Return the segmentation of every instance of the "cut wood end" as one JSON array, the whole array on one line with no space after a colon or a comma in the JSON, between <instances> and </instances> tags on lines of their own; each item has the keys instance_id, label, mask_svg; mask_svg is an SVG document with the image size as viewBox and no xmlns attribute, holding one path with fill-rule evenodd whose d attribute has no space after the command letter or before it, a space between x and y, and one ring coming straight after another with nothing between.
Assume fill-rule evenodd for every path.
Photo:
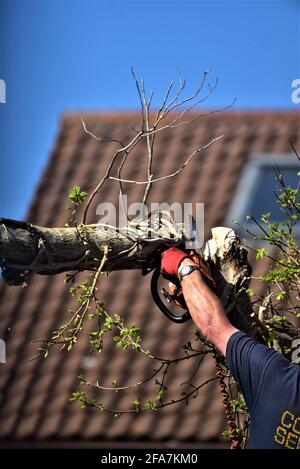
<instances>
[{"instance_id":1,"label":"cut wood end","mask_svg":"<svg viewBox=\"0 0 300 469\"><path fill-rule=\"evenodd\" d=\"M233 229L226 227L215 227L211 229L212 237L211 239L207 241L205 247L204 252L204 256L205 260L212 259L216 256L220 258L224 258L230 249L231 246L234 241L240 241Z\"/></svg>"}]
</instances>

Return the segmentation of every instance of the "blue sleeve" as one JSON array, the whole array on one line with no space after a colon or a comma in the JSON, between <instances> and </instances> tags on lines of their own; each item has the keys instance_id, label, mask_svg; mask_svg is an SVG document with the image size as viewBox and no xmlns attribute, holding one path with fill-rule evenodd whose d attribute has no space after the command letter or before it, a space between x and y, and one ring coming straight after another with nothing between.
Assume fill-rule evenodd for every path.
<instances>
[{"instance_id":1,"label":"blue sleeve","mask_svg":"<svg viewBox=\"0 0 300 469\"><path fill-rule=\"evenodd\" d=\"M226 358L228 366L235 379L239 383L245 399L248 408L250 412L253 410L258 396L264 383L272 383L272 375L278 376L278 372L286 370L291 365L287 359L273 349L259 343L240 330L231 336L228 342L226 352Z\"/></svg>"}]
</instances>

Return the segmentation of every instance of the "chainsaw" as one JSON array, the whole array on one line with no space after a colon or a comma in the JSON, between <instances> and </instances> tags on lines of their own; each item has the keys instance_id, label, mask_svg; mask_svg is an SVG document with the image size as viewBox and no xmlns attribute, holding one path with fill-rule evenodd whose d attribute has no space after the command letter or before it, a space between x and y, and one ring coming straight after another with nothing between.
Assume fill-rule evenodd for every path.
<instances>
[{"instance_id":1,"label":"chainsaw","mask_svg":"<svg viewBox=\"0 0 300 469\"><path fill-rule=\"evenodd\" d=\"M172 278L172 283L168 275L161 271L160 266L157 266L153 272L151 282L151 290L153 299L158 307L167 318L176 323L184 323L191 319L191 316L189 312L182 292L182 288L179 279ZM209 267L203 259L200 250L200 244L196 228L196 224L192 215L189 219L188 228L185 232L185 251L198 266L207 284L213 289L215 289L215 284ZM181 314L175 314L171 309L172 304L185 311ZM169 281L167 288L165 287L159 287L159 284L162 279Z\"/></svg>"}]
</instances>

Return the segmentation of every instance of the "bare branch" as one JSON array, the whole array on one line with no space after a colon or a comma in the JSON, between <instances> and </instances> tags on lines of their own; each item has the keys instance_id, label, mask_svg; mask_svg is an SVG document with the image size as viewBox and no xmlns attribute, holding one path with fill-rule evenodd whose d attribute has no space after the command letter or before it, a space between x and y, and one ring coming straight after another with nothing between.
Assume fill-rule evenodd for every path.
<instances>
[{"instance_id":1,"label":"bare branch","mask_svg":"<svg viewBox=\"0 0 300 469\"><path fill-rule=\"evenodd\" d=\"M200 84L196 90L192 95L187 98L186 98L179 102L176 102L178 98L178 95L175 100L176 101L171 102L166 108L165 112L164 113L164 117L165 117L172 111L173 111L180 106L181 106L191 101L197 97L202 90L206 80L208 74L209 74L210 70L203 72L203 77ZM185 80L181 86L180 84L180 92L182 91L185 86L186 82Z\"/></svg>"},{"instance_id":2,"label":"bare branch","mask_svg":"<svg viewBox=\"0 0 300 469\"><path fill-rule=\"evenodd\" d=\"M157 178L151 180L151 184L173 177L179 174L187 165L192 159L194 156L210 146L211 145L222 138L223 138L224 135L220 135L222 136L217 137L212 140L207 144L200 148L192 152L183 165L174 172L165 176ZM109 179L123 182L128 183L140 185L147 184L150 182L148 181L139 181L127 179L120 179L116 177L112 176L109 176Z\"/></svg>"},{"instance_id":3,"label":"bare branch","mask_svg":"<svg viewBox=\"0 0 300 469\"><path fill-rule=\"evenodd\" d=\"M193 101L199 94L203 88L209 71L205 71L201 82L197 89L190 97L183 99L179 102L178 100L186 84L179 73L179 89L175 95L167 105L167 101L173 86L173 81L171 82L161 105L157 113L152 126L150 124L150 107L153 96L152 92L148 102L146 97L144 80L142 80L140 86L134 70L132 66L131 71L136 87L140 101L142 114L142 127L140 131L135 130L136 135L127 145L123 145L122 142L112 139L110 141L116 141L122 146L113 155L107 167L104 175L87 200L81 224L85 224L88 211L92 201L107 179L115 180L119 182L120 190L121 195L123 192L122 182L126 182L146 185L143 197L143 202L146 203L150 191L153 183L159 181L175 176L185 167L189 160L177 171L169 175L159 178L154 179L152 173L152 169L154 146L155 137L157 133L169 128L174 128L180 125L189 123L205 115L213 114L215 112L221 112L231 106L228 106L221 110L212 111L202 114L196 116L187 121L180 121L186 113L190 111L196 106L208 98L216 86L217 80L213 87L209 83L209 91L207 95L199 99L183 110L170 122L161 127L159 125L171 111L182 105ZM130 153L145 137L146 142L148 163L147 165L147 181L140 181L142 182L128 180L121 177L121 172ZM117 172L117 177L111 175L111 171L118 156L123 153L123 157ZM104 140L87 130L86 125L82 119L82 123L86 132L99 141ZM196 150L192 157L201 150L208 147L212 142L211 142L201 149Z\"/></svg>"},{"instance_id":4,"label":"bare branch","mask_svg":"<svg viewBox=\"0 0 300 469\"><path fill-rule=\"evenodd\" d=\"M186 125L200 118L200 117L204 117L210 115L226 111L227 110L234 106L234 105L236 101L236 97L231 104L223 108L210 111L205 113L199 114L188 120L179 122L178 123L173 125L172 123L170 126L170 128L174 128L182 125ZM187 109L186 111L189 111L190 109L189 110Z\"/></svg>"},{"instance_id":5,"label":"bare branch","mask_svg":"<svg viewBox=\"0 0 300 469\"><path fill-rule=\"evenodd\" d=\"M152 178L153 176L151 172L152 168L153 149L155 134L149 135L150 123L149 111L150 107L150 100L148 104L147 102L144 84L144 80L142 80L142 93L144 105L145 113L146 137L147 144L148 164L147 170L148 182L147 186L144 193L143 199L143 203L145 204L152 185Z\"/></svg>"},{"instance_id":6,"label":"bare branch","mask_svg":"<svg viewBox=\"0 0 300 469\"><path fill-rule=\"evenodd\" d=\"M130 385L124 386L120 386L110 387L102 386L97 382L99 381L95 382L85 381L83 384L87 386L91 386L98 389L109 391L115 391L113 392L137 388L146 383L150 381L156 376L157 376L162 369L166 366L166 362L162 363L158 369L154 371L151 375L146 378L145 379Z\"/></svg>"},{"instance_id":7,"label":"bare branch","mask_svg":"<svg viewBox=\"0 0 300 469\"><path fill-rule=\"evenodd\" d=\"M182 397L177 399L173 399L165 403L161 403L156 406L156 409L158 409L179 403L183 401L187 401L191 396L196 396L199 390L208 384L218 379L217 377L213 377L194 387L189 393L187 393ZM136 409L115 409L103 407L102 405L97 404L93 401L86 403L88 407L92 407L102 411L105 411L117 415L134 413L138 413ZM139 412L144 411L148 411L152 408L144 407L140 409L139 408Z\"/></svg>"},{"instance_id":8,"label":"bare branch","mask_svg":"<svg viewBox=\"0 0 300 469\"><path fill-rule=\"evenodd\" d=\"M140 101L142 113L142 130L144 130L145 118L145 112L141 89L133 67L131 67L131 71L136 87Z\"/></svg>"},{"instance_id":9,"label":"bare branch","mask_svg":"<svg viewBox=\"0 0 300 469\"><path fill-rule=\"evenodd\" d=\"M140 131L127 145L117 150L114 154L110 162L109 163L107 168L105 174L99 183L93 191L86 204L82 220L82 224L85 224L88 210L90 205L94 198L96 194L97 194L104 183L109 177L110 173L111 170L115 161L119 154L133 149L137 144L140 140L142 136L142 131Z\"/></svg>"},{"instance_id":10,"label":"bare branch","mask_svg":"<svg viewBox=\"0 0 300 469\"><path fill-rule=\"evenodd\" d=\"M159 117L160 117L161 113L165 106L171 91L174 83L173 79L170 83L164 98L160 107L157 112L155 121L156 123Z\"/></svg>"},{"instance_id":11,"label":"bare branch","mask_svg":"<svg viewBox=\"0 0 300 469\"><path fill-rule=\"evenodd\" d=\"M165 106L164 111L165 112L162 112L159 120L163 119L167 114L169 109L172 108L173 104L176 103L177 100L185 88L186 84L186 80L184 80L182 81L180 77L180 80L179 89L171 101Z\"/></svg>"},{"instance_id":12,"label":"bare branch","mask_svg":"<svg viewBox=\"0 0 300 469\"><path fill-rule=\"evenodd\" d=\"M81 121L84 131L93 138L100 142L114 142L119 143L122 147L124 146L122 142L120 140L111 138L99 137L97 136L87 129L86 125L82 117L81 116Z\"/></svg>"},{"instance_id":13,"label":"bare branch","mask_svg":"<svg viewBox=\"0 0 300 469\"><path fill-rule=\"evenodd\" d=\"M298 152L295 147L293 140L291 140L290 143L294 153L295 153L296 156L299 161L300 161L300 157Z\"/></svg>"}]
</instances>

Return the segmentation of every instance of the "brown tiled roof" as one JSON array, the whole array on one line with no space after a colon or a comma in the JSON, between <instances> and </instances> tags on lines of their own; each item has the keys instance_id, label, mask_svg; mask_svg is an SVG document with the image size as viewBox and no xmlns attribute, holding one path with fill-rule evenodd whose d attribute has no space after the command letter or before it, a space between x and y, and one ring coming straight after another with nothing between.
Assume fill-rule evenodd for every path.
<instances>
[{"instance_id":1,"label":"brown tiled roof","mask_svg":"<svg viewBox=\"0 0 300 469\"><path fill-rule=\"evenodd\" d=\"M141 441L168 442L172 445L188 442L200 442L219 439L225 424L218 386L213 382L203 389L186 407L185 403L167 407L158 412L124 415L117 421L107 414L79 408L68 401L71 392L79 388L77 377L82 370L91 380L99 379L103 385L110 386L115 377L122 386L145 378L152 372L154 363L133 352L117 351L111 341L107 341L101 356L91 357L88 353L88 333L83 333L72 353L62 353L53 349L47 359L28 361L36 355L37 344L31 341L45 338L65 320L72 303L61 274L54 277L35 276L27 288L3 286L1 295L0 337L7 341L7 363L0 366L0 439L8 441L24 440L37 441L54 440ZM155 174L165 175L178 168L192 150L223 134L223 138L194 159L177 178L157 183L152 190L150 201L205 202L205 233L208 238L210 227L222 224L233 198L242 171L248 159L257 153L290 153L290 139L300 146L299 115L292 112L272 112L253 111L215 114L160 135L156 149ZM28 215L28 221L43 226L63 226L69 217L66 208L68 189L77 183L88 192L96 185L115 147L116 143L99 143L83 132L79 114L65 114L62 119L61 129L53 152L36 193ZM193 324L179 325L169 322L155 307L151 298L148 277L142 277L138 271L112 273L102 281L101 297L111 311L125 316L129 324L138 323L145 347L160 356L174 358L182 353L181 346L193 336ZM106 113L85 115L87 126L95 134L127 141L140 121L139 115L134 113ZM150 385L134 392L102 393L101 398L108 407L127 408L135 397L145 400L153 396L154 386ZM175 366L169 373L169 388L171 396L180 396L182 384L193 371L195 364L191 359ZM143 181L146 167L143 150L138 146L128 161L124 176ZM96 202L105 201L117 202L118 183L111 181L100 194ZM197 379L203 381L214 375L214 366L208 359L201 368ZM126 184L125 189L131 202L140 200L142 186ZM95 205L90 212L89 222L95 222ZM86 327L87 332L92 327L90 322Z\"/></svg>"}]
</instances>

